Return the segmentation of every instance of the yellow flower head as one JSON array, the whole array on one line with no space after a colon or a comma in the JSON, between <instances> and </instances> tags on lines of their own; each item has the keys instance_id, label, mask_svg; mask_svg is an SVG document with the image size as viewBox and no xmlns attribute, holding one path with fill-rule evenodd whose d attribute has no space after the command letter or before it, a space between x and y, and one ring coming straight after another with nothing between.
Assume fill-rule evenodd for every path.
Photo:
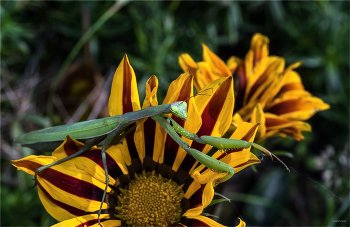
<instances>
[{"instance_id":1,"label":"yellow flower head","mask_svg":"<svg viewBox=\"0 0 350 227\"><path fill-rule=\"evenodd\" d=\"M270 39L263 35L258 33L253 36L251 43L251 47L244 60L242 60L234 56L228 59L226 64L205 45L203 43L203 62L196 63L188 54L181 54L179 57L179 63L181 67L185 72L190 71L195 77L195 86L198 91L202 89L204 85L218 78L230 76L233 72L238 79L238 88L235 94L236 103L232 126L234 126L243 121L249 121L252 123L260 123L258 135L258 140L261 141L272 136L280 136L284 137L288 135L293 137L297 140L303 139L302 131L311 131L311 126L303 121L307 120L317 112L328 109L329 105L325 103L320 99L315 97L304 89L299 75L294 69L300 66L300 62L293 64L286 68L284 59L276 56L269 56L268 44Z\"/></svg>"},{"instance_id":2,"label":"yellow flower head","mask_svg":"<svg viewBox=\"0 0 350 227\"><path fill-rule=\"evenodd\" d=\"M106 151L106 157L110 182L107 191L107 196L102 206L101 225L109 226L223 226L209 218L201 215L203 209L209 205L213 198L214 192L213 188L218 180L224 177L226 173L211 170L202 165L197 166L197 161L189 155L165 133L164 129L149 117L136 121L137 129L125 137L120 144L110 146ZM105 173L101 157L101 147L95 146L78 157L46 169L39 172L37 182L39 196L46 210L57 220L61 222L56 226L98 226L97 216L105 186ZM173 116L176 121L187 130L201 135L222 136L231 124L234 101L232 77L221 78L207 85L211 94L198 96L189 99L193 94L193 76L188 73L184 73L170 85L164 103L171 103L188 99L188 121L183 121ZM109 100L109 111L111 116L124 114L128 112L140 110L140 106L135 75L126 55L116 71ZM38 167L50 164L77 152L85 145L69 137L49 156L31 156L11 162L19 169L33 176ZM249 149L232 149L225 152L219 151L212 156L234 167L236 173L248 166L260 162L258 158L251 153ZM153 75L146 83L146 96L142 108L158 105L156 94L158 86L158 79ZM258 124L241 123L231 138L253 141ZM194 148L206 154L212 147L202 144L198 144L183 138ZM245 226L245 222L241 221L238 226Z\"/></svg>"}]
</instances>

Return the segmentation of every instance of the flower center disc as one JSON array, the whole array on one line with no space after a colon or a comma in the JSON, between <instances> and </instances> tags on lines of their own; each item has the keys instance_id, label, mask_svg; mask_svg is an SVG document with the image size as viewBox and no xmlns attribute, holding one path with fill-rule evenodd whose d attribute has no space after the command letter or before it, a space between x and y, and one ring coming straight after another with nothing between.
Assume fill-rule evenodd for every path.
<instances>
[{"instance_id":1,"label":"flower center disc","mask_svg":"<svg viewBox=\"0 0 350 227\"><path fill-rule=\"evenodd\" d=\"M157 178L154 173L150 173L137 175L136 178L131 181L126 189L120 189L121 194L119 198L120 206L116 207L117 213L117 217L122 219L130 226L166 226L174 223L180 220L181 214L181 201L184 194L182 190L182 186L178 186L175 182L167 181L167 179L163 178L159 175Z\"/></svg>"}]
</instances>

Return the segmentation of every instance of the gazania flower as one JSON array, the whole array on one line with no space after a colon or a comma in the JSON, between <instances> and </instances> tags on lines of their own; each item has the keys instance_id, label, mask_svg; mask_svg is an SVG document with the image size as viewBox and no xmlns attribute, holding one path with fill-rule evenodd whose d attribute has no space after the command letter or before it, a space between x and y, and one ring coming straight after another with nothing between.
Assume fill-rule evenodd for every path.
<instances>
[{"instance_id":1,"label":"gazania flower","mask_svg":"<svg viewBox=\"0 0 350 227\"><path fill-rule=\"evenodd\" d=\"M187 54L183 54L179 56L179 64L184 71L190 71L195 77L195 86L198 91L206 84L218 78L231 76L234 72L238 79L238 88L235 95L236 99L235 109L237 110L233 119L233 127L243 121L249 121L253 123L260 123L258 135L258 140L261 141L272 136L280 136L284 137L288 135L294 137L297 141L303 139L302 131L311 131L311 126L303 121L307 120L317 112L328 109L329 105L325 103L320 99L315 97L304 89L299 74L293 70L302 64L298 62L286 68L284 59L276 56L269 56L268 46L269 42L268 38L258 33L253 36L251 43L251 48L248 52L244 60L242 60L234 56L228 59L226 64L203 43L203 62L195 63L191 57Z\"/></svg>"},{"instance_id":2,"label":"gazania flower","mask_svg":"<svg viewBox=\"0 0 350 227\"><path fill-rule=\"evenodd\" d=\"M202 216L203 209L209 205L213 198L214 192L213 188L226 173L211 170L202 165L198 165L197 161L189 155L172 140L156 122L149 118L139 120L135 131L124 138L121 143L109 147L106 152L109 177L110 181L106 198L102 206L101 225L106 226L223 226L207 217ZM78 157L46 169L39 172L37 182L39 196L45 208L56 220L61 221L56 226L97 226L98 220L97 213L100 207L105 184L105 174L100 154L101 148L94 146L88 151ZM234 104L232 78L228 77L216 81L208 85L213 92L209 95L202 95L188 99L188 120L185 122L174 117L173 118L186 129L199 135L221 136L230 126ZM109 104L110 115L120 115L128 112L140 110L135 74L125 55L115 74ZM38 167L49 164L73 154L85 145L69 137L49 156L31 156L11 162L19 169L33 175ZM234 168L236 173L248 166L260 162L248 149L232 149L225 152L217 151L213 157L227 163ZM192 96L192 75L185 73L172 83L169 88L164 103L172 103L176 101L185 100ZM157 78L153 76L146 82L146 97L142 108L158 105L156 95L158 84ZM231 138L253 141L258 124L245 123L240 124ZM192 147L205 153L209 151L211 147L207 145L193 143L184 138ZM241 221L238 226L245 226L245 222Z\"/></svg>"}]
</instances>

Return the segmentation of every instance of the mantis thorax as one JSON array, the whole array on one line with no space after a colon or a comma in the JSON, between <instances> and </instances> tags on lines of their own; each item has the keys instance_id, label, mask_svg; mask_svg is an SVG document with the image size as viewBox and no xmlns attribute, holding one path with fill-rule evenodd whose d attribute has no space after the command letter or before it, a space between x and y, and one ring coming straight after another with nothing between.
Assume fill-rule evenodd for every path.
<instances>
[{"instance_id":1,"label":"mantis thorax","mask_svg":"<svg viewBox=\"0 0 350 227\"><path fill-rule=\"evenodd\" d=\"M177 117L181 118L183 120L187 120L187 103L183 101L179 101L172 103L170 107L171 112Z\"/></svg>"}]
</instances>

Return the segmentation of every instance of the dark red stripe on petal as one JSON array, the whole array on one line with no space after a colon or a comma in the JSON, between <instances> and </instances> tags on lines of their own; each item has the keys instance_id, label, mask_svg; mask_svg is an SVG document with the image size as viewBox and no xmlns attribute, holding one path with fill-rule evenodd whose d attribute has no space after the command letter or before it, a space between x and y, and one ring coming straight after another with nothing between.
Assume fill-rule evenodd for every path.
<instances>
[{"instance_id":1,"label":"dark red stripe on petal","mask_svg":"<svg viewBox=\"0 0 350 227\"><path fill-rule=\"evenodd\" d=\"M89 214L91 214L90 212L86 212L77 208L73 207L55 199L38 183L37 184L37 185L44 194L48 200L54 204L58 207L59 207L65 210L71 214L75 216L81 216Z\"/></svg>"},{"instance_id":2,"label":"dark red stripe on petal","mask_svg":"<svg viewBox=\"0 0 350 227\"><path fill-rule=\"evenodd\" d=\"M154 143L155 139L155 135L156 123L153 119L149 118L144 122L144 128L145 148L145 158L143 161L143 168L147 171L152 171L156 169L156 164L153 160Z\"/></svg>"},{"instance_id":3,"label":"dark red stripe on petal","mask_svg":"<svg viewBox=\"0 0 350 227\"><path fill-rule=\"evenodd\" d=\"M293 122L286 119L276 118L270 118L266 117L265 119L265 123L267 128L278 126L279 126L290 123L291 122Z\"/></svg>"},{"instance_id":4,"label":"dark red stripe on petal","mask_svg":"<svg viewBox=\"0 0 350 227\"><path fill-rule=\"evenodd\" d=\"M258 123L254 125L245 135L240 138L242 140L248 141L253 137L257 127L259 126L259 123Z\"/></svg>"},{"instance_id":5,"label":"dark red stripe on petal","mask_svg":"<svg viewBox=\"0 0 350 227\"><path fill-rule=\"evenodd\" d=\"M245 166L251 164L256 163L260 163L260 161L258 160L250 160L246 162L236 166L233 167L236 168L237 168Z\"/></svg>"},{"instance_id":6,"label":"dark red stripe on petal","mask_svg":"<svg viewBox=\"0 0 350 227\"><path fill-rule=\"evenodd\" d=\"M67 140L65 144L64 145L64 150L67 156L69 156L79 151L79 149L73 140L69 137L67 137Z\"/></svg>"},{"instance_id":7,"label":"dark red stripe on petal","mask_svg":"<svg viewBox=\"0 0 350 227\"><path fill-rule=\"evenodd\" d=\"M243 106L244 98L246 87L247 80L246 75L244 64L241 64L238 69L238 71L236 75L238 75L239 82L238 87L238 88L235 100L235 109L241 109Z\"/></svg>"},{"instance_id":8,"label":"dark red stripe on petal","mask_svg":"<svg viewBox=\"0 0 350 227\"><path fill-rule=\"evenodd\" d=\"M300 106L300 102L301 103L299 99L291 99L280 102L274 105L265 112L269 112L278 115L294 112L300 109L299 104Z\"/></svg>"},{"instance_id":9,"label":"dark red stripe on petal","mask_svg":"<svg viewBox=\"0 0 350 227\"><path fill-rule=\"evenodd\" d=\"M197 133L198 136L207 135L211 135L215 125L218 119L226 100L227 95L231 87L232 77L230 77L224 81L216 91L212 97L203 111L202 116L201 114L202 121L202 125L198 132ZM195 148L199 150L203 149L205 145L197 143L195 143L196 147Z\"/></svg>"},{"instance_id":10,"label":"dark red stripe on petal","mask_svg":"<svg viewBox=\"0 0 350 227\"><path fill-rule=\"evenodd\" d=\"M266 81L269 76L271 76L271 73L278 68L278 66L281 62L278 60L276 60L268 66L260 77L259 77L251 88L247 97L247 101L251 100L250 99L255 93L262 84ZM263 90L260 95L261 96L262 92L263 94Z\"/></svg>"},{"instance_id":11,"label":"dark red stripe on petal","mask_svg":"<svg viewBox=\"0 0 350 227\"><path fill-rule=\"evenodd\" d=\"M132 168L133 170L133 172L141 173L142 171L142 165L137 151L134 139L135 130L133 132L126 136L126 141L131 159L132 161L132 165L128 168ZM134 123L126 128L126 130L127 130L134 126L136 124ZM128 152L126 151L120 151L123 152Z\"/></svg>"},{"instance_id":12,"label":"dark red stripe on petal","mask_svg":"<svg viewBox=\"0 0 350 227\"><path fill-rule=\"evenodd\" d=\"M37 168L41 167L42 165L32 161L24 160L26 161L20 161L16 162L16 167L23 167L29 169L34 172L35 172Z\"/></svg>"},{"instance_id":13,"label":"dark red stripe on petal","mask_svg":"<svg viewBox=\"0 0 350 227\"><path fill-rule=\"evenodd\" d=\"M49 168L46 169L41 171L38 175L42 178L46 180L56 187L68 193L75 195L79 197L97 201L101 201L103 194L104 190L90 183L71 176L65 174L56 170ZM39 167L41 166L43 165L39 165Z\"/></svg>"},{"instance_id":14,"label":"dark red stripe on petal","mask_svg":"<svg viewBox=\"0 0 350 227\"><path fill-rule=\"evenodd\" d=\"M302 84L298 82L294 83L290 83L283 86L279 92L277 96L278 96L285 92L295 90L304 90L304 88Z\"/></svg>"},{"instance_id":15,"label":"dark red stripe on petal","mask_svg":"<svg viewBox=\"0 0 350 227\"><path fill-rule=\"evenodd\" d=\"M211 135L215 125L218 119L224 105L228 92L231 87L232 77L230 77L224 81L216 91L208 103L203 112L201 116L202 120L202 125L197 134L198 136L207 135ZM196 161L191 155L187 155L184 160L181 166L186 170L189 171L192 167ZM200 151L204 150L205 144L201 144L193 142L191 147Z\"/></svg>"},{"instance_id":16,"label":"dark red stripe on petal","mask_svg":"<svg viewBox=\"0 0 350 227\"><path fill-rule=\"evenodd\" d=\"M200 188L188 199L190 203L190 209L193 208L195 208L201 206L202 204L203 190L204 192L205 185L201 185L201 188Z\"/></svg>"},{"instance_id":17,"label":"dark red stripe on petal","mask_svg":"<svg viewBox=\"0 0 350 227\"><path fill-rule=\"evenodd\" d=\"M155 136L156 123L153 119L149 118L144 122L144 129L145 147L145 155L148 156L153 157L154 144Z\"/></svg>"},{"instance_id":18,"label":"dark red stripe on petal","mask_svg":"<svg viewBox=\"0 0 350 227\"><path fill-rule=\"evenodd\" d=\"M125 54L123 61L124 62L123 69L123 93L122 97L123 111L124 114L128 112L133 112L131 96L132 82L131 84L132 78L132 73L129 63L128 65L128 60Z\"/></svg>"},{"instance_id":19,"label":"dark red stripe on petal","mask_svg":"<svg viewBox=\"0 0 350 227\"><path fill-rule=\"evenodd\" d=\"M103 190L96 186L90 183L71 176L65 174L56 170L49 168L39 171L38 175L52 184L56 187L59 188L68 193L84 198L97 201L101 201L104 190ZM43 165L30 161L26 161L24 162L20 162L16 163L16 167L24 167L30 169L34 171Z\"/></svg>"},{"instance_id":20,"label":"dark red stripe on petal","mask_svg":"<svg viewBox=\"0 0 350 227\"><path fill-rule=\"evenodd\" d=\"M189 186L193 181L193 179L188 172L189 171L182 170L184 169L180 167L175 174L174 178L172 179L179 185L183 185L184 183L183 190L185 191L187 190Z\"/></svg>"}]
</instances>

